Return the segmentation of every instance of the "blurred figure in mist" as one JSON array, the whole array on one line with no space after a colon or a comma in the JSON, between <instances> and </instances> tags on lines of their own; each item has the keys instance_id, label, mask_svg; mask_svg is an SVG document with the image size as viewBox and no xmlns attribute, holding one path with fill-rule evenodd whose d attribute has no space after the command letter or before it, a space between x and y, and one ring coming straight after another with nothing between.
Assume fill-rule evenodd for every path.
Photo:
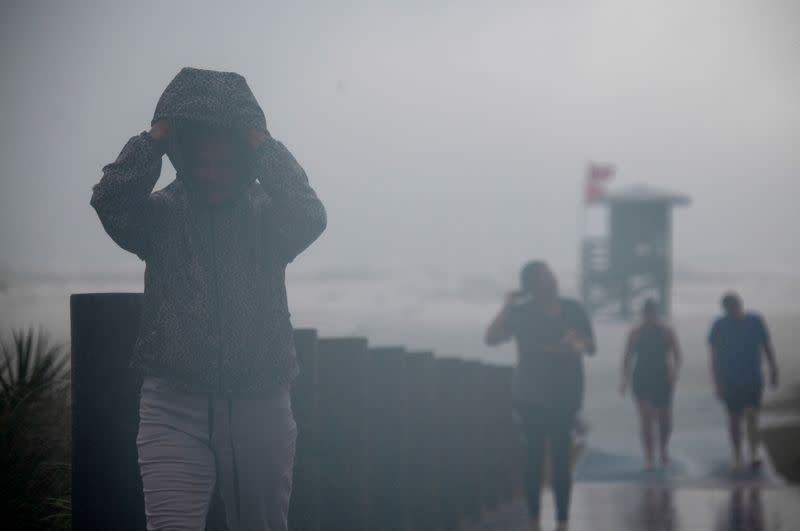
<instances>
[{"instance_id":1,"label":"blurred figure in mist","mask_svg":"<svg viewBox=\"0 0 800 531\"><path fill-rule=\"evenodd\" d=\"M571 492L572 436L578 412L582 406L584 391L583 355L595 353L595 342L592 327L585 311L577 301L560 297L556 278L546 263L537 261L526 264L521 271L520 290L509 294L502 309L486 330L485 342L492 347L515 338L518 352L518 363L514 373L512 391L516 412L520 419L527 445L526 488L531 530L540 530L540 502L545 443L549 441L552 460L552 480L559 531L567 530Z\"/></svg>"},{"instance_id":2,"label":"blurred figure in mist","mask_svg":"<svg viewBox=\"0 0 800 531\"><path fill-rule=\"evenodd\" d=\"M770 383L775 388L778 383L778 371L774 351L764 318L755 313L745 312L741 298L736 293L728 293L722 299L723 316L715 321L710 332L711 371L716 393L727 409L729 420L729 430L735 467L740 468L743 463L741 447L743 421L747 434L750 464L754 468L760 464L757 454L759 444L758 415L763 393L762 356L766 357L770 372Z\"/></svg>"},{"instance_id":3,"label":"blurred figure in mist","mask_svg":"<svg viewBox=\"0 0 800 531\"><path fill-rule=\"evenodd\" d=\"M731 491L729 503L721 510L716 524L715 531L762 531L766 529L763 503L761 497L761 492L759 488L755 487L750 489L736 488Z\"/></svg>"},{"instance_id":4,"label":"blurred figure in mist","mask_svg":"<svg viewBox=\"0 0 800 531\"><path fill-rule=\"evenodd\" d=\"M661 485L644 485L642 489L637 489L630 494L639 497L638 503L631 504L631 512L626 514L624 530L629 531L680 531L682 528L678 512L675 507L672 487Z\"/></svg>"},{"instance_id":5,"label":"blurred figure in mist","mask_svg":"<svg viewBox=\"0 0 800 531\"><path fill-rule=\"evenodd\" d=\"M655 462L655 427L658 426L659 455L661 465L667 465L669 461L668 444L672 429L672 401L681 361L681 353L677 337L673 329L661 320L658 303L652 298L645 301L642 311L642 322L633 329L629 335L623 359L622 376L620 391L624 396L630 383L638 407L641 425L641 438L645 456L645 469L653 469Z\"/></svg>"}]
</instances>

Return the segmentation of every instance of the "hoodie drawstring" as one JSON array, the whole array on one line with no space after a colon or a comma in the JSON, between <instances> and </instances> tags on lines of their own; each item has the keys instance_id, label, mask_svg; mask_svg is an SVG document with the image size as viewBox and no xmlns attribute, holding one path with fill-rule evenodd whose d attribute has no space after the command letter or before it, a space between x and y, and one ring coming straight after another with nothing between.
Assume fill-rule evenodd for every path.
<instances>
[{"instance_id":1,"label":"hoodie drawstring","mask_svg":"<svg viewBox=\"0 0 800 531\"><path fill-rule=\"evenodd\" d=\"M240 490L238 468L233 432L233 407L231 394L229 392L228 397L228 422L231 450L232 456L234 499L234 503L236 507L237 517L237 524L239 528L239 531L241 531L241 511Z\"/></svg>"},{"instance_id":2,"label":"hoodie drawstring","mask_svg":"<svg viewBox=\"0 0 800 531\"><path fill-rule=\"evenodd\" d=\"M241 503L238 464L236 455L235 440L233 432L233 400L232 395L228 392L227 397L228 431L232 462L233 491L237 525L240 531L241 531ZM213 449L213 439L215 423L215 408L216 396L213 392L208 394L208 443L216 457L216 453ZM219 469L217 472L217 485L219 485ZM234 509L225 507L227 509Z\"/></svg>"},{"instance_id":3,"label":"hoodie drawstring","mask_svg":"<svg viewBox=\"0 0 800 531\"><path fill-rule=\"evenodd\" d=\"M208 409L207 413L208 419L208 443L211 448L213 448L213 440L212 440L214 429L214 401L214 393L209 393L208 400Z\"/></svg>"}]
</instances>

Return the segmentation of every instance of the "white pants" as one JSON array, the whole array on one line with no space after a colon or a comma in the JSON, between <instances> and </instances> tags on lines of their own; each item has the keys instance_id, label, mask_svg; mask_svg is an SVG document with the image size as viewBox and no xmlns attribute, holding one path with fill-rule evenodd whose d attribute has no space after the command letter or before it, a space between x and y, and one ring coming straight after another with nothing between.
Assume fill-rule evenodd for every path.
<instances>
[{"instance_id":1,"label":"white pants","mask_svg":"<svg viewBox=\"0 0 800 531\"><path fill-rule=\"evenodd\" d=\"M145 379L141 389L139 430L137 440L140 470L143 482L147 529L151 531L200 531L204 529L213 491L217 482L224 505L229 531L286 531L297 430L292 413L289 390L283 388L262 399L179 391L171 387L168 381L153 377Z\"/></svg>"}]
</instances>

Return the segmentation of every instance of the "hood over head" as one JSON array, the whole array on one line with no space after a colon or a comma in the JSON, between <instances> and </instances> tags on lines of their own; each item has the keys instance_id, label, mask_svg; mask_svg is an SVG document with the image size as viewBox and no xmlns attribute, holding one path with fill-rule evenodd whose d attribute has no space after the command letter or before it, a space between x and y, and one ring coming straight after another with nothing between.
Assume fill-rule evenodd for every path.
<instances>
[{"instance_id":1,"label":"hood over head","mask_svg":"<svg viewBox=\"0 0 800 531\"><path fill-rule=\"evenodd\" d=\"M184 67L167 86L159 100L151 123L167 118L176 130L170 137L167 153L180 179L184 168L180 146L181 129L197 126L226 129L248 129L252 128L267 131L266 119L264 113L243 76L233 72L224 72Z\"/></svg>"}]
</instances>

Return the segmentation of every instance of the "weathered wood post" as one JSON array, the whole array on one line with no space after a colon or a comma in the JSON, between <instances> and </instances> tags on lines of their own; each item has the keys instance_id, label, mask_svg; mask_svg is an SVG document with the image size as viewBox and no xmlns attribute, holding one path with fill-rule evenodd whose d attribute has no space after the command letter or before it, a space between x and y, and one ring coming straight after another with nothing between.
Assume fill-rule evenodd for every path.
<instances>
[{"instance_id":1,"label":"weathered wood post","mask_svg":"<svg viewBox=\"0 0 800 531\"><path fill-rule=\"evenodd\" d=\"M327 530L368 531L368 518L367 433L367 404L368 398L367 361L367 340L363 338L335 338L318 340L318 411L320 446L320 484L321 492L320 515L320 529Z\"/></svg>"},{"instance_id":2,"label":"weathered wood post","mask_svg":"<svg viewBox=\"0 0 800 531\"><path fill-rule=\"evenodd\" d=\"M140 381L128 366L139 328L142 296L136 293L73 294L70 299L71 324L72 428L72 527L75 531L106 529L139 531L145 529L144 505L136 444Z\"/></svg>"},{"instance_id":3,"label":"weathered wood post","mask_svg":"<svg viewBox=\"0 0 800 531\"><path fill-rule=\"evenodd\" d=\"M369 448L368 461L370 493L369 528L384 531L404 531L408 529L410 512L409 495L405 488L409 484L403 479L407 471L406 467L408 447L408 378L405 349L401 347L370 348L368 373L370 394L368 406Z\"/></svg>"},{"instance_id":4,"label":"weathered wood post","mask_svg":"<svg viewBox=\"0 0 800 531\"><path fill-rule=\"evenodd\" d=\"M408 436L407 472L404 478L408 485L403 490L408 492L411 516L410 530L418 531L434 531L438 528L439 508L436 498L437 494L436 437L438 430L436 423L438 405L435 399L435 385L434 360L432 352L409 352L407 356L406 364L408 373L408 415L409 419Z\"/></svg>"},{"instance_id":5,"label":"weathered wood post","mask_svg":"<svg viewBox=\"0 0 800 531\"><path fill-rule=\"evenodd\" d=\"M298 430L292 494L289 515L289 531L320 531L320 450L318 404L318 341L316 329L300 329L295 331L294 338L300 374L292 384L292 406Z\"/></svg>"}]
</instances>

